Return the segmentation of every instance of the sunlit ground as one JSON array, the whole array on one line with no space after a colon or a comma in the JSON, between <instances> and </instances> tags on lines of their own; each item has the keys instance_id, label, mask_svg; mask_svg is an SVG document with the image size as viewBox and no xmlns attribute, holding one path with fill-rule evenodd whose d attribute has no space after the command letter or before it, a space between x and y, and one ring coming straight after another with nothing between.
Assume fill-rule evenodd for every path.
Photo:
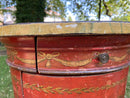
<instances>
[{"instance_id":1,"label":"sunlit ground","mask_svg":"<svg viewBox=\"0 0 130 98\"><path fill-rule=\"evenodd\" d=\"M1 56L0 59L0 98L14 98L12 85L11 80L11 78L9 68L7 65L5 61L6 60L6 56ZM126 89L126 93L125 98L130 98L130 72L129 70L128 81Z\"/></svg>"}]
</instances>

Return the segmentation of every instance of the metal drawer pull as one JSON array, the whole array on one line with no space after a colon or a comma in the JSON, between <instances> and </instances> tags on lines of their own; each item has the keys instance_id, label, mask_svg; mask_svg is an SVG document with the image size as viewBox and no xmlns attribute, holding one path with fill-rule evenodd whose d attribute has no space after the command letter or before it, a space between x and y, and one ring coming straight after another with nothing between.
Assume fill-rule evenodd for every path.
<instances>
[{"instance_id":1,"label":"metal drawer pull","mask_svg":"<svg viewBox=\"0 0 130 98\"><path fill-rule=\"evenodd\" d=\"M104 54L99 54L98 57L99 61L104 64L105 62L106 64L109 60L109 55L106 53L102 53Z\"/></svg>"}]
</instances>

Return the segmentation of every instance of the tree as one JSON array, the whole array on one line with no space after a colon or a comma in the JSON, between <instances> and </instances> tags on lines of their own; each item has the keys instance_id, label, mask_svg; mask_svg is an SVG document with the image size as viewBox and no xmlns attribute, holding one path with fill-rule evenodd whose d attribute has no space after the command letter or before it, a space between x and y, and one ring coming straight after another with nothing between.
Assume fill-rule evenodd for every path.
<instances>
[{"instance_id":1,"label":"tree","mask_svg":"<svg viewBox=\"0 0 130 98\"><path fill-rule=\"evenodd\" d=\"M12 10L9 8L8 7L13 4L14 4L14 1L10 0L1 0L0 3L0 16L4 18L4 14L9 12L10 14L14 15L13 10ZM4 19L2 19L0 20L3 24L4 23Z\"/></svg>"},{"instance_id":2,"label":"tree","mask_svg":"<svg viewBox=\"0 0 130 98\"><path fill-rule=\"evenodd\" d=\"M2 17L3 13L3 10L1 9L0 10L0 14ZM0 9L1 7L2 9L2 5L0 1ZM3 24L3 19L0 19L0 23L1 21Z\"/></svg>"},{"instance_id":3,"label":"tree","mask_svg":"<svg viewBox=\"0 0 130 98\"><path fill-rule=\"evenodd\" d=\"M3 8L4 6L2 2L3 0L0 2L0 17L1 15L0 22L4 23L3 22L3 21L2 17L5 10Z\"/></svg>"},{"instance_id":4,"label":"tree","mask_svg":"<svg viewBox=\"0 0 130 98\"><path fill-rule=\"evenodd\" d=\"M88 20L89 18L89 13L91 10L94 14L94 9L95 11L98 6L97 4L97 0L66 0L71 3L67 3L69 4L65 7L69 8L67 9L76 15L77 16L77 20Z\"/></svg>"},{"instance_id":5,"label":"tree","mask_svg":"<svg viewBox=\"0 0 130 98\"><path fill-rule=\"evenodd\" d=\"M130 9L129 11L130 7L130 0L106 0L108 1L103 0L103 5L104 5L102 10L102 14L105 14L110 17L115 16L120 16L124 14L125 12L125 15L128 15L126 16L130 15Z\"/></svg>"},{"instance_id":6,"label":"tree","mask_svg":"<svg viewBox=\"0 0 130 98\"><path fill-rule=\"evenodd\" d=\"M60 15L60 16L62 19L65 18L66 14L65 13L65 2L64 2L60 0L47 0L46 3L46 11L50 11L50 10L54 12L58 12ZM54 18L55 16L55 14L53 13Z\"/></svg>"},{"instance_id":7,"label":"tree","mask_svg":"<svg viewBox=\"0 0 130 98\"><path fill-rule=\"evenodd\" d=\"M89 20L90 14L92 13L96 15L97 18L98 16L99 8L99 4L100 0L67 0L67 1L72 3L69 3L68 7L69 9L70 10L77 15L78 20ZM121 13L126 13L127 16L130 15L130 0L101 0L101 15L105 15L110 17L113 18L115 17L113 16L120 16L123 14Z\"/></svg>"},{"instance_id":8,"label":"tree","mask_svg":"<svg viewBox=\"0 0 130 98\"><path fill-rule=\"evenodd\" d=\"M101 15L108 16L113 19L114 18L118 16L121 17L125 12L125 16L129 16L130 14L130 0L45 0L41 0L41 2L42 1L47 2L43 4L43 5L45 9L42 11L47 11L52 10L54 12L56 11L57 12L61 15L62 19L64 17L66 17L68 11L73 13L77 16L77 20L81 20L85 21L90 20L91 14L93 14L98 20L99 16L99 7L100 1L101 1ZM30 3L29 5L34 2L38 2L39 0L32 0L32 3L30 0L16 0L12 0L12 3L11 0L5 0L5 2L7 1L11 1L6 3L6 4L10 5L14 3L14 1L17 5L17 2L16 1L22 2L26 2ZM31 2L27 2L29 1ZM55 14L54 15L55 17Z\"/></svg>"},{"instance_id":9,"label":"tree","mask_svg":"<svg viewBox=\"0 0 130 98\"><path fill-rule=\"evenodd\" d=\"M54 14L50 15L55 17L55 12L58 12L59 13L61 18L64 18L65 16L65 11L64 7L65 7L64 3L60 0L4 0L4 3L6 7L12 6L16 6L16 10L17 9L15 14L16 16L16 21L17 23L22 22L39 22L43 21L44 18L42 17L46 17L48 15L47 12L49 11L53 11L53 13Z\"/></svg>"},{"instance_id":10,"label":"tree","mask_svg":"<svg viewBox=\"0 0 130 98\"><path fill-rule=\"evenodd\" d=\"M119 17L115 17L111 20L116 21L130 21L130 16L119 16L121 17L117 16Z\"/></svg>"},{"instance_id":11,"label":"tree","mask_svg":"<svg viewBox=\"0 0 130 98\"><path fill-rule=\"evenodd\" d=\"M45 4L46 0L16 0L16 10L17 8L16 13L16 21L17 23L24 22L42 22L43 21L43 17L47 16L46 15L45 10Z\"/></svg>"}]
</instances>

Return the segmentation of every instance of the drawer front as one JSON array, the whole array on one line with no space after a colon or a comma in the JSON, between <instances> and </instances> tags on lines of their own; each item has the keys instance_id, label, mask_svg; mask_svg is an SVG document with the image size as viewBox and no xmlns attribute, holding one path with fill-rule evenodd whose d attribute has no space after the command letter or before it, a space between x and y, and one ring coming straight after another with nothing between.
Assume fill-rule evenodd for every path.
<instances>
[{"instance_id":1,"label":"drawer front","mask_svg":"<svg viewBox=\"0 0 130 98\"><path fill-rule=\"evenodd\" d=\"M106 98L104 97L111 98L123 98L125 93L125 89L127 80L128 68L126 68L124 69L119 71L106 74L93 75L83 76L51 76L41 75L35 74L23 73L23 84L24 98L86 98L86 96L89 96L89 98Z\"/></svg>"},{"instance_id":2,"label":"drawer front","mask_svg":"<svg viewBox=\"0 0 130 98\"><path fill-rule=\"evenodd\" d=\"M9 66L16 68L23 71L48 74L84 74L103 73L118 70L128 66L129 65L130 57L130 44L129 46L130 41L130 37L126 35L118 36L120 35L111 35L103 36L96 35L98 36L73 36L69 37L65 36L58 36L50 37L52 36L46 37L45 36L39 37L5 37L0 39L5 45L7 49L7 53L8 57L7 62Z\"/></svg>"},{"instance_id":3,"label":"drawer front","mask_svg":"<svg viewBox=\"0 0 130 98\"><path fill-rule=\"evenodd\" d=\"M37 59L38 71L39 73L56 74L86 74L101 73L108 72L120 69L120 68L128 66L130 59L130 47L129 43L130 43L129 37L125 35L120 37L117 35L109 35L107 36L88 36L60 37L38 37L37 40ZM104 55L105 57L105 58L103 57Z\"/></svg>"},{"instance_id":4,"label":"drawer front","mask_svg":"<svg viewBox=\"0 0 130 98\"><path fill-rule=\"evenodd\" d=\"M34 37L3 37L5 38L1 38L1 40L4 44L7 49L7 57L8 55L7 61L8 65L12 67L16 68L20 70L31 72L36 72L36 68L35 53L35 41Z\"/></svg>"}]
</instances>

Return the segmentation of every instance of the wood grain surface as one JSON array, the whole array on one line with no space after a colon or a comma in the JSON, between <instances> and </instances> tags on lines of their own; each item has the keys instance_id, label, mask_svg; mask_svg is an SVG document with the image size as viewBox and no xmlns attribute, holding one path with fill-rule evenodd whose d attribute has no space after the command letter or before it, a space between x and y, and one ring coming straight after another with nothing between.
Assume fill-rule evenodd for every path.
<instances>
[{"instance_id":1,"label":"wood grain surface","mask_svg":"<svg viewBox=\"0 0 130 98\"><path fill-rule=\"evenodd\" d=\"M8 25L4 26L0 26L0 36L27 36L50 35L56 35L73 34L83 35L100 34L130 34L130 22L63 22L61 23L32 23L22 24Z\"/></svg>"}]
</instances>

